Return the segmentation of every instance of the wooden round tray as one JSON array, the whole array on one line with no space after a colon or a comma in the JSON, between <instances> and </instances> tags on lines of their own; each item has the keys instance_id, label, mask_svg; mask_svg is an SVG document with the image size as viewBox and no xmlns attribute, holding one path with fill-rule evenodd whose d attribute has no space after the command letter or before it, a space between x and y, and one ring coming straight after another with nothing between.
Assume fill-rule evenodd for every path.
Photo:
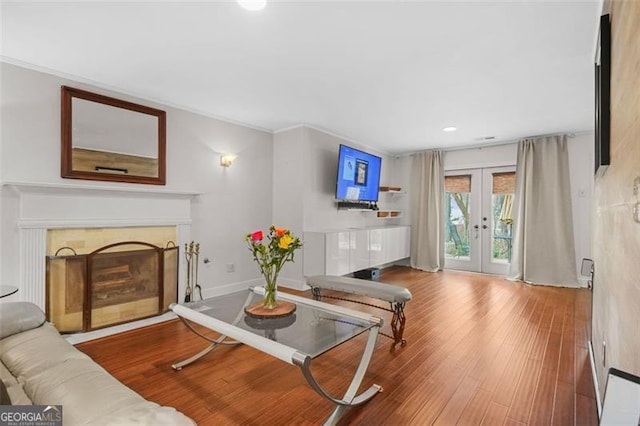
<instances>
[{"instance_id":1,"label":"wooden round tray","mask_svg":"<svg viewBox=\"0 0 640 426\"><path fill-rule=\"evenodd\" d=\"M264 308L262 301L252 305L245 308L245 313L249 316L256 318L262 319L275 318L279 318L288 316L295 312L296 306L294 303L286 301L277 301L277 307L273 309L268 309Z\"/></svg>"}]
</instances>

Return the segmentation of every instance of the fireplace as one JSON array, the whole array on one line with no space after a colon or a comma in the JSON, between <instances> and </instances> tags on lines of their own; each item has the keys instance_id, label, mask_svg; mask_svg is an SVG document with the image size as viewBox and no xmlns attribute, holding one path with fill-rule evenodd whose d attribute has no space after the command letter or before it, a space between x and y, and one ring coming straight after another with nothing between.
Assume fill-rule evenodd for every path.
<instances>
[{"instance_id":1,"label":"fireplace","mask_svg":"<svg viewBox=\"0 0 640 426\"><path fill-rule=\"evenodd\" d=\"M110 244L86 254L77 254L72 247L64 247L58 250L55 255L46 257L46 308L47 318L62 332L88 331L157 315L167 311L170 304L177 301L179 248L170 242L165 248L149 243L137 241L127 241Z\"/></svg>"}]
</instances>

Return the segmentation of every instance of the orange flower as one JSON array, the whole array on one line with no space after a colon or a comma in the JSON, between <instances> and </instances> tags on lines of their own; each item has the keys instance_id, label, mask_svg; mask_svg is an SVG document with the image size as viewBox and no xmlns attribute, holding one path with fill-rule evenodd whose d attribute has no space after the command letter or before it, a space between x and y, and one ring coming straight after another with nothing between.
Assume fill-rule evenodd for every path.
<instances>
[{"instance_id":1,"label":"orange flower","mask_svg":"<svg viewBox=\"0 0 640 426\"><path fill-rule=\"evenodd\" d=\"M284 228L274 228L274 231L277 237L283 237L288 231L288 229Z\"/></svg>"}]
</instances>

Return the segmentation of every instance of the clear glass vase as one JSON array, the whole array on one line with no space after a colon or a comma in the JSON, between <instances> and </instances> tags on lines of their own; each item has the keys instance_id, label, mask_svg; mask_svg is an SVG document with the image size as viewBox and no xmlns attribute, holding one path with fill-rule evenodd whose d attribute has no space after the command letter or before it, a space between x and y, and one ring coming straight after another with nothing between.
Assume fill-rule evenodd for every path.
<instances>
[{"instance_id":1,"label":"clear glass vase","mask_svg":"<svg viewBox=\"0 0 640 426\"><path fill-rule=\"evenodd\" d=\"M265 276L266 285L265 286L265 293L263 301L263 307L266 309L275 309L277 306L277 298L276 300L277 292L277 274L273 274L273 276Z\"/></svg>"}]
</instances>

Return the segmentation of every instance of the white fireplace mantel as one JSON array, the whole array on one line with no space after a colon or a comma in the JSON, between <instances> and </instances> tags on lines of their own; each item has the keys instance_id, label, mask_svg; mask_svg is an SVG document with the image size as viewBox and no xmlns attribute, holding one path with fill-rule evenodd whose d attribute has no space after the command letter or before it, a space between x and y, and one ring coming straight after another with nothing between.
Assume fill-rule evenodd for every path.
<instances>
[{"instance_id":1,"label":"white fireplace mantel","mask_svg":"<svg viewBox=\"0 0 640 426\"><path fill-rule=\"evenodd\" d=\"M2 181L0 185L14 187L20 191L25 192L38 192L56 190L83 191L100 191L113 192L130 193L149 194L173 196L195 196L202 194L196 191L170 189L164 186L148 185L124 184L125 186L110 184L99 185L101 184L63 183L25 182Z\"/></svg>"},{"instance_id":2,"label":"white fireplace mantel","mask_svg":"<svg viewBox=\"0 0 640 426\"><path fill-rule=\"evenodd\" d=\"M3 203L3 214L7 213L15 225L16 244L19 248L19 269L18 278L19 296L21 300L32 302L44 309L45 303L45 260L47 244L47 233L48 229L150 226L176 226L179 247L190 241L191 231L191 202L200 193L188 191L179 191L147 185L139 185L107 186L103 185L58 183L54 184L2 182L1 186L10 190L15 203ZM180 282L179 294L183 292L185 284Z\"/></svg>"}]
</instances>

